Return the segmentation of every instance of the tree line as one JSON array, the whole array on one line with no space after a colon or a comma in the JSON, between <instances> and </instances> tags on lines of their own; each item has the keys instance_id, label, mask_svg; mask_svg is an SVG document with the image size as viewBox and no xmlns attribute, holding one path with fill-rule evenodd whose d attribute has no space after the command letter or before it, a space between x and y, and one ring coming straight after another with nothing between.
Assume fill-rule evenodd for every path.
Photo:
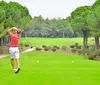
<instances>
[{"instance_id":1,"label":"tree line","mask_svg":"<svg viewBox=\"0 0 100 85\"><path fill-rule=\"evenodd\" d=\"M96 48L99 49L99 44L100 28L100 0L96 0L94 4L90 6L81 6L77 8L73 11L72 10L71 16L66 17L66 19L59 19L61 18L55 19L57 18L50 19L46 18L48 19L43 19L42 16L36 16L32 19L33 21L33 29L27 29L26 32L24 32L26 35L26 37L51 37L55 38L59 37L64 38L69 37L67 38L76 37L83 37L83 44L85 47L88 43L88 37L90 36L94 37L95 41Z\"/></svg>"},{"instance_id":2,"label":"tree line","mask_svg":"<svg viewBox=\"0 0 100 85\"><path fill-rule=\"evenodd\" d=\"M58 18L48 19L49 18L44 19L40 14L40 16L36 16L32 18L32 17L29 13L28 9L20 4L16 2L10 2L8 3L4 1L0 1L0 46L6 46L6 43L7 45L9 41L9 37L7 33L7 29L11 27L15 26L21 29L22 29L22 37L47 37L60 38L83 37L83 45L87 45L88 43L88 37L90 36L94 36L96 47L98 50L99 46L99 38L100 32L99 28L100 24L100 0L96 0L96 2L91 6L81 6L75 9L71 14L72 15L65 18L67 19L62 19Z\"/></svg>"}]
</instances>

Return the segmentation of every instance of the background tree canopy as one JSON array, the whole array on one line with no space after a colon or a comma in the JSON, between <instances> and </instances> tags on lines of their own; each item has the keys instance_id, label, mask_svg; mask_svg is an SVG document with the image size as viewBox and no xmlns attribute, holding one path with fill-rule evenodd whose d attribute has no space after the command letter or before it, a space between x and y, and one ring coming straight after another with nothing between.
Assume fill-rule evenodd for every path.
<instances>
[{"instance_id":1,"label":"background tree canopy","mask_svg":"<svg viewBox=\"0 0 100 85\"><path fill-rule=\"evenodd\" d=\"M32 18L29 14L29 12L27 8L23 6L16 2L10 2L8 3L4 1L0 1L0 45L1 47L6 46L7 43L8 45L9 39L9 38L7 34L7 29L11 27L15 26L23 30L23 29L28 28L32 26Z\"/></svg>"},{"instance_id":2,"label":"background tree canopy","mask_svg":"<svg viewBox=\"0 0 100 85\"><path fill-rule=\"evenodd\" d=\"M4 1L0 1L0 46L5 46L9 40L9 38L7 34L7 29L11 27L15 26L21 29L22 29L22 37L51 37L55 38L58 37L62 38L79 37L83 37L83 45L87 45L88 37L89 36L94 36L95 38L96 45L98 48L99 44L100 28L100 0L96 0L96 2L91 6L82 6L75 9L71 14L72 15L65 18L67 19L59 19L61 18L55 19L57 18L49 19L48 18L44 19L40 14L40 16L36 16L32 18L30 14L29 13L28 9L24 6L23 6L16 2L10 2L8 3Z\"/></svg>"},{"instance_id":3,"label":"background tree canopy","mask_svg":"<svg viewBox=\"0 0 100 85\"><path fill-rule=\"evenodd\" d=\"M34 37L64 37L62 38L67 37L73 37L73 30L71 26L69 21L66 19L68 18L64 19L57 19L53 18L55 19L50 19L46 18L48 19L43 19L42 16L37 16L39 17L34 17L33 20L34 26L33 27L34 31L33 31L31 36Z\"/></svg>"}]
</instances>

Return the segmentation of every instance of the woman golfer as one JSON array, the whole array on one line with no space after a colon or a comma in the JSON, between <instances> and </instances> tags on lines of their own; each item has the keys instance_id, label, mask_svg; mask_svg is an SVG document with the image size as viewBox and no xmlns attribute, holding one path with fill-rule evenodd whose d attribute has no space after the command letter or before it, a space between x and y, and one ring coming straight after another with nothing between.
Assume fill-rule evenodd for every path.
<instances>
[{"instance_id":1,"label":"woman golfer","mask_svg":"<svg viewBox=\"0 0 100 85\"><path fill-rule=\"evenodd\" d=\"M11 64L13 69L15 73L18 73L20 70L20 65L19 52L18 43L21 36L21 31L15 27L8 29L8 33L9 33L11 39L10 44L10 50L9 48L11 59ZM14 67L14 59L16 59L17 64L18 68L16 70Z\"/></svg>"}]
</instances>

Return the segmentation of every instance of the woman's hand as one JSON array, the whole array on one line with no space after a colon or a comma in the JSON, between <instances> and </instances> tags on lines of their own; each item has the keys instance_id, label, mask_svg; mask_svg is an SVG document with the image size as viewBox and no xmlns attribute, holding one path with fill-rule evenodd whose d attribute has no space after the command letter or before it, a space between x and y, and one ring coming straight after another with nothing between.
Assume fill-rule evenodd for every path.
<instances>
[{"instance_id":1,"label":"woman's hand","mask_svg":"<svg viewBox=\"0 0 100 85\"><path fill-rule=\"evenodd\" d=\"M9 32L13 30L13 28L11 28L7 30Z\"/></svg>"},{"instance_id":2,"label":"woman's hand","mask_svg":"<svg viewBox=\"0 0 100 85\"><path fill-rule=\"evenodd\" d=\"M12 32L10 32L14 29L12 28L11 28L7 30L10 35L14 34Z\"/></svg>"}]
</instances>

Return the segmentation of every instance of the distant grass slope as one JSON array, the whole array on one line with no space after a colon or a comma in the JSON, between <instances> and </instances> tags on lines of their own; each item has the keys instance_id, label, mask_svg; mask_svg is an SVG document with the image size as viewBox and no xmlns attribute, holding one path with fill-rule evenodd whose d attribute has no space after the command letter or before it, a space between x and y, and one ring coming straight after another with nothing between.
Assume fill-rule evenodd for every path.
<instances>
[{"instance_id":1,"label":"distant grass slope","mask_svg":"<svg viewBox=\"0 0 100 85\"><path fill-rule=\"evenodd\" d=\"M36 52L32 53L29 53L21 54L21 70L18 75L13 73L11 68L10 61L9 57L5 58L0 60L0 85L100 85L100 62L88 60L86 57L82 56L72 55L68 54L56 53L49 53ZM74 62L74 63L72 62L73 60ZM40 62L37 62L38 61Z\"/></svg>"},{"instance_id":2,"label":"distant grass slope","mask_svg":"<svg viewBox=\"0 0 100 85\"><path fill-rule=\"evenodd\" d=\"M69 46L73 44L78 43L81 45L83 45L83 38L21 38L21 42L25 43L29 43L31 45L35 46L48 45L54 45L63 46L61 45ZM89 38L88 40L88 44L94 44L94 42L93 40L92 42L93 38Z\"/></svg>"}]
</instances>

